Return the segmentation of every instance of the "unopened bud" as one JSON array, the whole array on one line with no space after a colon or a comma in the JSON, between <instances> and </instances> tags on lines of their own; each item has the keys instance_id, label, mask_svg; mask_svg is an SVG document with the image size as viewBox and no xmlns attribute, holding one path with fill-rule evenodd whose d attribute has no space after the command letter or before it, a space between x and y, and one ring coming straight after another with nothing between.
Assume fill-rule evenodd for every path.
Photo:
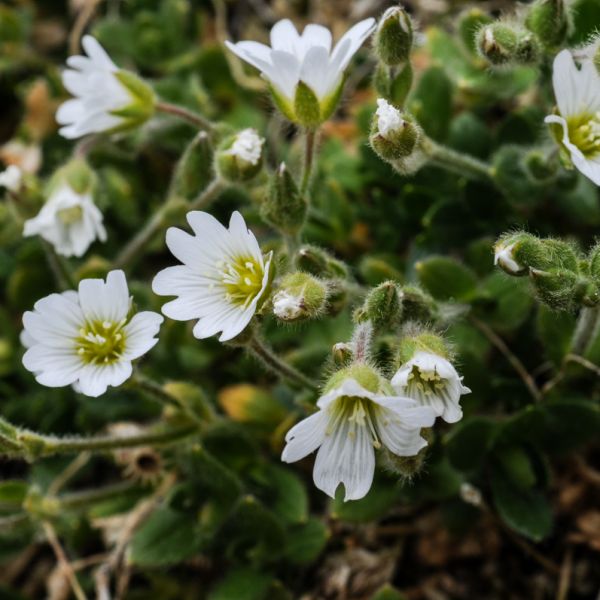
<instances>
[{"instance_id":1,"label":"unopened bud","mask_svg":"<svg viewBox=\"0 0 600 600\"><path fill-rule=\"evenodd\" d=\"M298 272L285 276L282 280L277 291L273 297L273 311L276 317L283 321L290 322L315 318L321 315L326 307L328 291L325 283L307 273Z\"/></svg>"},{"instance_id":2,"label":"unopened bud","mask_svg":"<svg viewBox=\"0 0 600 600\"><path fill-rule=\"evenodd\" d=\"M541 301L545 303L552 309L561 311L570 310L574 307L575 288L578 283L578 278L576 274L571 271L562 270L548 271L544 271L536 269L531 269L530 273L530 277L537 295Z\"/></svg>"},{"instance_id":3,"label":"unopened bud","mask_svg":"<svg viewBox=\"0 0 600 600\"><path fill-rule=\"evenodd\" d=\"M464 45L471 53L476 54L477 50L477 44L476 39L477 33L483 26L488 25L492 22L492 18L480 9L474 7L462 13L459 18L458 29L459 35Z\"/></svg>"},{"instance_id":4,"label":"unopened bud","mask_svg":"<svg viewBox=\"0 0 600 600\"><path fill-rule=\"evenodd\" d=\"M568 33L569 27L569 15L564 0L536 0L530 7L525 20L526 27L533 33L534 33L543 45L548 48L555 48L561 45Z\"/></svg>"},{"instance_id":5,"label":"unopened bud","mask_svg":"<svg viewBox=\"0 0 600 600\"><path fill-rule=\"evenodd\" d=\"M403 106L412 87L413 79L413 70L410 62L406 62L402 67L392 69L381 63L377 64L373 80L374 87L379 96L387 100L395 106L399 107Z\"/></svg>"},{"instance_id":6,"label":"unopened bud","mask_svg":"<svg viewBox=\"0 0 600 600\"><path fill-rule=\"evenodd\" d=\"M527 64L537 61L539 54L539 45L535 37L526 31L522 30L519 26L504 22L496 22L482 27L477 34L477 47L480 55L493 65L499 66L511 63Z\"/></svg>"},{"instance_id":7,"label":"unopened bud","mask_svg":"<svg viewBox=\"0 0 600 600\"><path fill-rule=\"evenodd\" d=\"M261 206L261 215L266 222L283 232L292 235L298 232L302 226L306 215L307 205L305 200L301 195L295 182L283 161L270 179L268 193Z\"/></svg>"},{"instance_id":8,"label":"unopened bud","mask_svg":"<svg viewBox=\"0 0 600 600\"><path fill-rule=\"evenodd\" d=\"M438 316L438 311L436 303L432 296L418 286L403 286L401 289L402 315L404 321L412 321L424 323L428 323L434 321Z\"/></svg>"},{"instance_id":9,"label":"unopened bud","mask_svg":"<svg viewBox=\"0 0 600 600\"><path fill-rule=\"evenodd\" d=\"M402 113L382 98L377 101L378 107L373 120L370 142L375 152L383 159L387 161L394 161L408 157L413 153L420 137L420 129L411 119L408 115Z\"/></svg>"},{"instance_id":10,"label":"unopened bud","mask_svg":"<svg viewBox=\"0 0 600 600\"><path fill-rule=\"evenodd\" d=\"M556 174L556 169L547 155L543 152L539 150L532 150L525 155L523 163L527 174L534 183L546 184L552 180L553 180Z\"/></svg>"},{"instance_id":11,"label":"unopened bud","mask_svg":"<svg viewBox=\"0 0 600 600\"><path fill-rule=\"evenodd\" d=\"M337 367L341 367L346 365L352 360L353 354L353 346L349 343L341 342L335 344L332 349L332 356L333 362Z\"/></svg>"},{"instance_id":12,"label":"unopened bud","mask_svg":"<svg viewBox=\"0 0 600 600\"><path fill-rule=\"evenodd\" d=\"M348 274L348 270L345 264L329 254L328 252L318 247L309 245L305 245L300 248L297 253L295 259L295 266L301 270L316 276L336 278L346 278Z\"/></svg>"},{"instance_id":13,"label":"unopened bud","mask_svg":"<svg viewBox=\"0 0 600 600\"><path fill-rule=\"evenodd\" d=\"M389 66L401 64L409 60L411 50L413 42L413 29L412 22L410 17L403 7L399 6L387 8L379 22L375 35L374 45L380 61Z\"/></svg>"},{"instance_id":14,"label":"unopened bud","mask_svg":"<svg viewBox=\"0 0 600 600\"><path fill-rule=\"evenodd\" d=\"M399 321L402 309L398 288L395 282L391 281L387 281L372 289L365 300L365 310L366 316L373 324L376 329L380 329L384 327L391 328Z\"/></svg>"},{"instance_id":15,"label":"unopened bud","mask_svg":"<svg viewBox=\"0 0 600 600\"><path fill-rule=\"evenodd\" d=\"M264 138L260 137L255 129L248 128L237 133L224 141L217 153L217 168L222 178L235 183L247 181L255 177L262 170Z\"/></svg>"},{"instance_id":16,"label":"unopened bud","mask_svg":"<svg viewBox=\"0 0 600 600\"><path fill-rule=\"evenodd\" d=\"M525 232L517 232L502 236L496 243L494 247L494 264L500 267L509 275L518 276L526 275L530 268L541 268L545 253L543 244L541 240L534 236Z\"/></svg>"},{"instance_id":17,"label":"unopened bud","mask_svg":"<svg viewBox=\"0 0 600 600\"><path fill-rule=\"evenodd\" d=\"M206 132L200 131L188 146L176 165L172 186L171 194L190 200L196 198L214 177L213 168L214 151L209 136Z\"/></svg>"}]
</instances>

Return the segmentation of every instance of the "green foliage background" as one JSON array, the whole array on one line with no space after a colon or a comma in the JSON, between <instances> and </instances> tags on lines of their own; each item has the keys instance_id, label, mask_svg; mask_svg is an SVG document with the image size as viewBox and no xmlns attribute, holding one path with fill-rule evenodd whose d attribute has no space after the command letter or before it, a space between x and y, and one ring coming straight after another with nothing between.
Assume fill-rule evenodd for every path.
<instances>
[{"instance_id":1,"label":"green foliage background","mask_svg":"<svg viewBox=\"0 0 600 600\"><path fill-rule=\"evenodd\" d=\"M441 15L421 14L424 42L415 53L416 84L406 105L432 139L495 165L498 187L428 165L411 178L397 175L369 149L367 138L376 98L370 87L368 50L355 61L356 76L335 119L323 129L305 241L327 248L350 265L358 283L369 286L388 280L424 286L449 316L444 328L456 351L459 368L472 394L461 399L466 417L454 426L438 425L423 469L408 482L381 469L367 498L354 502L330 501L311 484L312 458L290 467L279 462L284 434L315 398L278 381L241 349L192 338L190 324L165 320L158 344L142 362L141 371L160 382L187 382L178 392L193 412L206 404L225 417L207 421L201 433L183 443L158 448L163 470L174 478L147 519L135 530L126 556L133 572L127 598L207 598L211 600L254 600L284 598L403 598L389 584L417 599L430 584L448 597L517 598L532 594L542 573L548 595L558 584L558 569L567 552L585 574L572 584L572 598L589 598L599 585L598 572L591 572L600 533L582 528L579 519L597 507L597 482L590 485L600 430L597 375L578 364L565 365L563 379L536 400L501 348L507 345L541 390L562 367L575 326L576 314L556 313L535 302L527 280L510 278L493 267L492 243L503 232L516 228L591 245L600 224L598 188L576 172L564 171L549 186L530 181L522 161L531 148L551 141L542 121L554 103L549 79L551 57L539 66L492 71L462 43L454 27L463 3L455 2ZM267 137L269 166L300 163L301 149L292 131L269 107L266 94L243 88L233 77L216 34L212 4L182 0L132 0L101 5L89 28L118 64L142 74L162 97L238 128L254 126ZM33 547L27 572L2 581L2 598L42 597L43 587L27 591L33 567L52 555L43 544L42 521L51 521L72 560L106 551L98 523L135 508L161 484L127 479L110 453L91 456L52 505L49 489L75 457L58 455L28 463L5 459L0 464L0 560L7 566ZM10 422L42 433L92 435L121 420L148 423L177 419L148 396L123 386L95 399L37 385L21 364L21 314L57 287L38 238L23 238L7 203L0 204L0 414ZM70 156L73 144L59 137L50 119L58 101L64 99L59 70L67 54L66 34L73 23L65 3L5 2L0 7L0 139L18 138L41 148L43 162L20 209L25 217L34 216L44 199L38 177L47 177ZM100 142L88 157L101 182L97 202L105 216L109 242L94 245L85 260L71 262L77 278L105 274L119 250L164 200L176 162L196 132L171 118L159 118L136 131ZM351 306L336 316L289 328L266 320L266 335L278 353L318 382L324 378L332 345L352 336ZM259 207L266 183L260 179L255 185L228 189L210 210L221 221L240 207L264 248L278 247L278 237L260 220ZM156 271L172 262L160 234L127 275L138 308L160 311L161 302L148 287ZM228 4L229 24L234 39L253 39L266 25L248 2ZM571 44L581 43L600 23L600 7L595 0L577 0ZM278 17L343 19L349 10L293 3L285 7L272 5ZM460 488L466 482L481 490L485 503L478 508L465 502ZM458 551L466 540L497 540L468 556ZM330 580L342 563L352 574L341 592ZM77 493L93 489L108 490L106 497L78 503ZM461 574L462 587L448 588L433 575L446 572L452 580ZM80 572L82 586L93 595L93 568ZM446 548L439 562L428 560L427 543ZM600 340L584 358L600 365ZM211 174L199 168L194 188L206 184ZM565 503L564 493L578 488L577 502ZM478 572L491 561L490 578ZM173 214L170 222L181 224L182 214ZM376 558L372 566L358 550Z\"/></svg>"}]
</instances>

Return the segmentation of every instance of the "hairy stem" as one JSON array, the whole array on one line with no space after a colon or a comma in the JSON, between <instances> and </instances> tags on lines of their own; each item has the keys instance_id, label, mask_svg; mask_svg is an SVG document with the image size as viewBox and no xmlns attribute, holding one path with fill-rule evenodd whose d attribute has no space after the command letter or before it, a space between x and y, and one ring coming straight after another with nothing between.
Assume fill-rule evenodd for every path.
<instances>
[{"instance_id":1,"label":"hairy stem","mask_svg":"<svg viewBox=\"0 0 600 600\"><path fill-rule=\"evenodd\" d=\"M315 155L317 131L313 129L307 129L305 132L305 142L304 157L300 193L304 196L308 189L313 170Z\"/></svg>"},{"instance_id":2,"label":"hairy stem","mask_svg":"<svg viewBox=\"0 0 600 600\"><path fill-rule=\"evenodd\" d=\"M157 232L165 226L169 212L175 205L177 198L171 197L154 213L135 237L131 239L115 260L114 264L115 268L125 269L138 259L146 245L150 242ZM208 206L219 194L225 187L224 181L216 177L200 194L200 195L189 204L189 210L196 210Z\"/></svg>"},{"instance_id":3,"label":"hairy stem","mask_svg":"<svg viewBox=\"0 0 600 600\"><path fill-rule=\"evenodd\" d=\"M311 390L318 391L318 385L294 367L283 361L269 348L259 339L255 336L250 341L247 347L269 370L285 379L296 383Z\"/></svg>"},{"instance_id":4,"label":"hairy stem","mask_svg":"<svg viewBox=\"0 0 600 600\"><path fill-rule=\"evenodd\" d=\"M594 340L598 332L599 318L599 308L582 307L578 319L574 334L572 339L570 353L576 355L583 355Z\"/></svg>"},{"instance_id":5,"label":"hairy stem","mask_svg":"<svg viewBox=\"0 0 600 600\"><path fill-rule=\"evenodd\" d=\"M490 165L480 160L438 144L429 138L425 138L422 144L422 149L433 164L453 172L476 179L493 180L493 171Z\"/></svg>"},{"instance_id":6,"label":"hairy stem","mask_svg":"<svg viewBox=\"0 0 600 600\"><path fill-rule=\"evenodd\" d=\"M160 101L156 103L155 107L157 111L173 115L195 126L208 132L214 131L214 127L212 123L199 114L186 108L166 102Z\"/></svg>"}]
</instances>

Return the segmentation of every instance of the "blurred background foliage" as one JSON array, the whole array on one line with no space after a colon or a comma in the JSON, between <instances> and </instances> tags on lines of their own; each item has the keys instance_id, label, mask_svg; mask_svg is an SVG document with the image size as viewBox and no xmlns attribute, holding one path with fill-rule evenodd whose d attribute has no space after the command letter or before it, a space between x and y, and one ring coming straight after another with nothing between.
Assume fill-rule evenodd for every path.
<instances>
[{"instance_id":1,"label":"blurred background foliage","mask_svg":"<svg viewBox=\"0 0 600 600\"><path fill-rule=\"evenodd\" d=\"M554 102L549 79L551 57L538 68L522 67L492 72L476 55L458 16L471 5L455 0L405 2L420 25L421 37L413 58L417 81L407 105L431 138L494 164L501 190L430 166L405 179L380 160L366 144L376 97L369 84L374 62L365 49L352 67L342 107L323 130L312 205L304 240L329 249L350 265L358 282L371 286L389 279L422 286L449 311L463 315L448 321L447 336L453 342L462 374L473 393L462 400L466 417L452 428L438 425L422 470L408 482L380 471L368 497L355 502L330 501L311 484L311 458L291 468L278 461L284 434L314 399L276 381L240 349L193 339L189 323L164 322L158 346L145 358L140 370L162 383L168 381L184 403L208 403L227 418L208 422L201 436L185 444L149 449L146 455L87 454L56 501L56 482L73 463L74 456L44 458L32 464L2 459L0 490L0 597L5 598L69 598L69 584L45 541L42 523L51 522L89 595L99 586L96 568L131 515L147 509L131 537L127 552L128 598L251 600L287 598L567 598L594 598L600 584L597 566L600 538L598 375L571 363L560 381L540 394L567 354L577 315L551 312L533 301L527 281L511 279L492 268L492 245L497 236L513 227L574 240L587 249L600 226L599 190L584 177L565 171L550 186L530 181L523 168L529 150L550 140L542 119ZM134 70L150 81L161 97L237 127L254 126L267 137L270 167L282 160L298 165L301 151L293 132L270 107L259 79L238 65L234 74L221 44L223 39L264 39L267 27L280 18L328 24L337 36L359 18L379 14L390 4L376 1L207 2L186 0L2 1L0 16L0 160L26 168L32 192L20 208L25 218L34 215L43 201L41 179L47 177L71 155L73 144L57 136L53 114L65 95L59 75L83 11L90 11L88 28L118 64ZM146 423L161 418L161 408L150 398L122 387L96 399L39 386L21 365L21 315L39 298L57 289L38 238L23 239L8 204L0 203L0 413L11 422L45 433L94 434L120 422ZM94 245L85 259L70 261L78 277L105 273L117 252L164 200L174 165L196 131L170 118L160 118L133 132L101 140L88 156L101 181L97 202L105 216L109 242ZM333 318L286 328L267 321L268 339L289 361L319 381L333 344L352 335L350 308ZM258 208L265 182L253 186L226 190L210 211L221 221L240 206L265 249L279 240L260 220ZM138 306L159 310L162 301L150 293L149 281L170 260L161 235L127 275ZM575 0L575 25L569 43L578 44L600 25L598 0ZM479 2L476 7L493 15L514 10L516 2ZM533 393L507 358L506 344L533 382ZM600 340L585 358L600 365Z\"/></svg>"}]
</instances>

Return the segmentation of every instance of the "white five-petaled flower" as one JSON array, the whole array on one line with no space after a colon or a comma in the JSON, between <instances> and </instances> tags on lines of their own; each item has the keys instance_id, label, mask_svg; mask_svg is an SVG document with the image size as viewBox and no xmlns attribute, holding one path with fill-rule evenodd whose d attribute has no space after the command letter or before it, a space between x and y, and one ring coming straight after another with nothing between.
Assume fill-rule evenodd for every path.
<instances>
[{"instance_id":1,"label":"white five-petaled flower","mask_svg":"<svg viewBox=\"0 0 600 600\"><path fill-rule=\"evenodd\" d=\"M23 365L35 375L38 383L51 387L60 387L73 384L76 389L87 396L97 397L106 392L108 386L119 386L132 375L132 360L139 358L154 346L163 317L157 313L146 311L131 315L131 301L125 276L122 271L111 271L105 281L98 279L84 279L79 284L78 291L68 291L60 294L54 293L36 302L33 311L25 312L23 316L24 329L21 339L27 350L23 357Z\"/></svg>"},{"instance_id":2,"label":"white five-petaled flower","mask_svg":"<svg viewBox=\"0 0 600 600\"><path fill-rule=\"evenodd\" d=\"M249 231L241 214L237 211L232 214L228 230L207 212L193 211L187 214L187 220L195 235L173 227L166 232L166 243L173 255L184 264L167 268L157 274L151 287L156 294L178 297L163 306L162 310L165 315L176 320L199 319L192 332L196 338L203 339L221 332L220 341L231 340L244 330L265 298L270 285L272 262L272 252L264 257L253 233Z\"/></svg>"},{"instance_id":3,"label":"white five-petaled flower","mask_svg":"<svg viewBox=\"0 0 600 600\"><path fill-rule=\"evenodd\" d=\"M261 158L262 149L265 139L261 137L255 129L247 128L238 133L227 153L235 157L252 165L257 165Z\"/></svg>"},{"instance_id":4,"label":"white five-petaled flower","mask_svg":"<svg viewBox=\"0 0 600 600\"><path fill-rule=\"evenodd\" d=\"M103 225L103 215L94 203L90 193L77 193L66 182L53 192L36 217L30 219L25 222L23 234L27 236L39 235L54 246L56 252L62 255L81 257L95 239L102 241L106 241L106 231Z\"/></svg>"},{"instance_id":5,"label":"white five-petaled flower","mask_svg":"<svg viewBox=\"0 0 600 600\"><path fill-rule=\"evenodd\" d=\"M21 186L22 180L22 171L18 166L14 165L9 165L4 171L0 172L0 186L5 188L12 192L17 192Z\"/></svg>"},{"instance_id":6,"label":"white five-petaled flower","mask_svg":"<svg viewBox=\"0 0 600 600\"><path fill-rule=\"evenodd\" d=\"M75 98L66 101L59 108L56 115L57 122L64 126L59 130L62 136L70 139L80 137L87 134L119 129L125 126L138 124L150 116L153 105L153 95L149 87L131 73L119 69L94 37L87 35L82 38L82 45L88 56L72 56L67 59L68 68L62 74L63 85Z\"/></svg>"},{"instance_id":7,"label":"white five-petaled flower","mask_svg":"<svg viewBox=\"0 0 600 600\"><path fill-rule=\"evenodd\" d=\"M577 169L596 184L600 186L600 75L591 60L583 59L578 69L570 50L563 50L555 58L553 68L553 84L557 105L557 114L547 116L545 122L553 125L556 136L569 156L570 160Z\"/></svg>"},{"instance_id":8,"label":"white five-petaled flower","mask_svg":"<svg viewBox=\"0 0 600 600\"><path fill-rule=\"evenodd\" d=\"M301 82L310 89L320 104L321 112L320 119L325 120L333 111L342 86L344 73L352 57L375 28L375 19L369 18L354 25L339 41L332 50L332 33L324 26L313 24L307 25L300 36L291 20L284 19L276 23L271 30L270 35L271 46L253 41L244 41L234 44L226 41L227 47L239 57L258 69L271 86L276 102L286 117L293 121L302 120L302 115L296 115L294 107L298 86Z\"/></svg>"},{"instance_id":9,"label":"white five-petaled flower","mask_svg":"<svg viewBox=\"0 0 600 600\"><path fill-rule=\"evenodd\" d=\"M400 111L398 110L384 99L379 98L376 103L378 107L376 111L378 130L379 134L386 138L391 134L395 133L402 129L405 124L405 122L401 115Z\"/></svg>"},{"instance_id":10,"label":"white five-petaled flower","mask_svg":"<svg viewBox=\"0 0 600 600\"><path fill-rule=\"evenodd\" d=\"M428 443L420 436L421 428L431 426L436 418L432 408L421 406L413 399L372 392L360 385L356 379L348 377L318 400L318 411L295 425L286 435L286 444L281 459L286 462L294 462L303 458L318 448L313 474L315 485L331 497L335 497L335 492L341 482L345 487L345 501L360 499L366 495L373 481L375 462L374 449L383 446L398 456L414 456Z\"/></svg>"},{"instance_id":11,"label":"white five-petaled flower","mask_svg":"<svg viewBox=\"0 0 600 600\"><path fill-rule=\"evenodd\" d=\"M459 403L461 395L470 393L470 389L462 385L462 378L450 362L444 358L431 352L417 351L414 356L399 369L391 380L392 385L399 394L407 396L416 400L421 404L432 407L436 415L449 423L454 423L462 419L462 410Z\"/></svg>"}]
</instances>

